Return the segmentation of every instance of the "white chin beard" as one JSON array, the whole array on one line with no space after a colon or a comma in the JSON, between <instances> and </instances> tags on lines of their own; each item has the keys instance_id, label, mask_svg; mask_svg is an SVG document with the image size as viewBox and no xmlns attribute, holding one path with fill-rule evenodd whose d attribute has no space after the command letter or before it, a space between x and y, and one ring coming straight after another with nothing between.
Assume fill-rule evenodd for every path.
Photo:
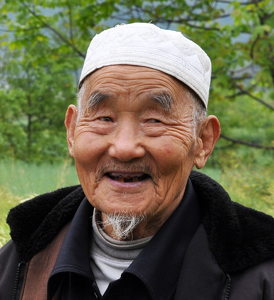
<instances>
[{"instance_id":1,"label":"white chin beard","mask_svg":"<svg viewBox=\"0 0 274 300\"><path fill-rule=\"evenodd\" d=\"M106 219L101 223L104 230L107 226L111 226L113 231L112 232L112 236L114 239L121 240L126 240L130 238L132 239L133 237L133 231L137 226L139 224L144 220L147 218L144 216L139 216L135 215L137 214L131 213L127 215L125 213L119 212L115 212L110 214L105 214L106 218Z\"/></svg>"}]
</instances>

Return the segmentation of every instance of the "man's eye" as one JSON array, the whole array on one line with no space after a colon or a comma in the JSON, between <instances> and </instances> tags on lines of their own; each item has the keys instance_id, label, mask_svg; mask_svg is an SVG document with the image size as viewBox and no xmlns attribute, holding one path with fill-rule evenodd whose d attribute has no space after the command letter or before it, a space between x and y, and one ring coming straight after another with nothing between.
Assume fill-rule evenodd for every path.
<instances>
[{"instance_id":1,"label":"man's eye","mask_svg":"<svg viewBox=\"0 0 274 300\"><path fill-rule=\"evenodd\" d=\"M99 120L106 122L112 122L112 119L109 117L100 117Z\"/></svg>"},{"instance_id":2,"label":"man's eye","mask_svg":"<svg viewBox=\"0 0 274 300\"><path fill-rule=\"evenodd\" d=\"M161 123L161 121L156 119L150 119L146 122L151 123Z\"/></svg>"}]
</instances>

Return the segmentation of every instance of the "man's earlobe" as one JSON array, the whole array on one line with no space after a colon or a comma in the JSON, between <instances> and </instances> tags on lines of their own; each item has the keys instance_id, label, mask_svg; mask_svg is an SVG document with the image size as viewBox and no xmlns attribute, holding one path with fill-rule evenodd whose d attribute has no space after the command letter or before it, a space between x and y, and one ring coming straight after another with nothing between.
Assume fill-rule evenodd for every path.
<instances>
[{"instance_id":1,"label":"man's earlobe","mask_svg":"<svg viewBox=\"0 0 274 300\"><path fill-rule=\"evenodd\" d=\"M198 146L198 152L194 160L194 163L197 168L200 169L204 166L213 150L216 143L219 138L220 134L220 124L216 116L210 115L202 122L201 127L199 131Z\"/></svg>"},{"instance_id":2,"label":"man's earlobe","mask_svg":"<svg viewBox=\"0 0 274 300\"><path fill-rule=\"evenodd\" d=\"M77 121L78 111L77 107L74 105L70 105L67 110L65 118L65 123L67 134L67 140L68 144L69 152L72 157L74 157L74 153L73 149L74 143L74 134L76 126Z\"/></svg>"}]
</instances>

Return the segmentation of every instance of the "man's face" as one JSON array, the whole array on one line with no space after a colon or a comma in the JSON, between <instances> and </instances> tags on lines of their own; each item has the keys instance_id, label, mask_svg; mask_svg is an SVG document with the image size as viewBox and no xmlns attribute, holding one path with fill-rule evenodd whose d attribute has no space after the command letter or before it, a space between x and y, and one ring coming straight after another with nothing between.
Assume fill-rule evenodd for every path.
<instances>
[{"instance_id":1,"label":"man's face","mask_svg":"<svg viewBox=\"0 0 274 300\"><path fill-rule=\"evenodd\" d=\"M170 76L159 71L144 67L118 65L101 68L87 78L82 100L82 114L76 122L77 110L73 105L68 110L66 120L70 153L74 157L78 175L86 196L90 203L104 214L119 212L127 214L147 215L144 227L160 227L175 209L183 196L189 174L195 162L196 158L200 156L201 146L194 137L193 116L193 109L188 92L180 83Z\"/></svg>"}]
</instances>

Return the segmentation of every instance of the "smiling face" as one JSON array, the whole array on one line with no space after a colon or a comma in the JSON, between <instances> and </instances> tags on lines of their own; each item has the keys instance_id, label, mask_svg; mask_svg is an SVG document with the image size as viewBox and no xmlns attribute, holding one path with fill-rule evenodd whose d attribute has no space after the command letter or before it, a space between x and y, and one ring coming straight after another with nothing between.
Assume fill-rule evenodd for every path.
<instances>
[{"instance_id":1,"label":"smiling face","mask_svg":"<svg viewBox=\"0 0 274 300\"><path fill-rule=\"evenodd\" d=\"M92 205L104 214L119 212L126 214L146 215L147 217L135 230L135 237L143 237L154 233L175 210L183 196L189 174L195 163L199 168L203 166L209 154L204 149L202 139L198 128L198 137L194 140L193 111L192 103L189 97L189 92L176 80L170 76L159 71L144 67L118 65L106 67L97 70L86 79L82 100L82 109L80 117L75 106L71 105L68 109L66 117L66 124L70 154L74 157L78 176L87 198Z\"/></svg>"}]
</instances>

